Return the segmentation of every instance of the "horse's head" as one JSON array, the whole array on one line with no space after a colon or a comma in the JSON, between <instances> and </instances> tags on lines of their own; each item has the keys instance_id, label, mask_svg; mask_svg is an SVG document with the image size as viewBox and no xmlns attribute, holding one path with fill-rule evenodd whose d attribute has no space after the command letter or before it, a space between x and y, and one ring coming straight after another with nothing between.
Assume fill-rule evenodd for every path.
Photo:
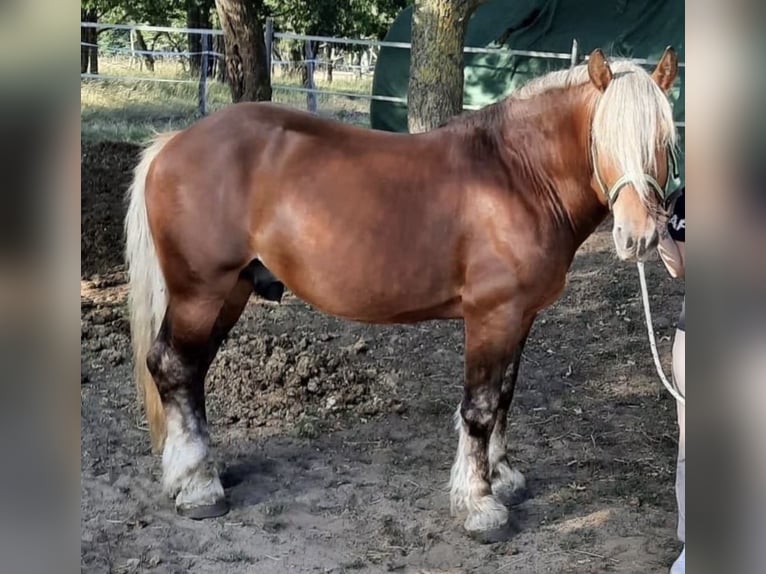
<instances>
[{"instance_id":1,"label":"horse's head","mask_svg":"<svg viewBox=\"0 0 766 574\"><path fill-rule=\"evenodd\" d=\"M658 242L658 214L666 210L673 197L677 182L675 155L676 131L667 94L676 78L678 63L675 51L668 47L651 75L637 65L624 61L617 61L610 65L600 50L593 51L588 62L588 71L591 82L600 92L593 117L591 150L593 161L593 186L614 213L613 238L618 256L623 260L644 260Z\"/></svg>"}]
</instances>

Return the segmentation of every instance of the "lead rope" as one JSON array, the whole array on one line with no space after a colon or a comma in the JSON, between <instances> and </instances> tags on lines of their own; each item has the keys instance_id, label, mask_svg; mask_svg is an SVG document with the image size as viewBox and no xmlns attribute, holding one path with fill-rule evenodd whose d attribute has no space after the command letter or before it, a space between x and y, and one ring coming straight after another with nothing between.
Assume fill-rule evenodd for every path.
<instances>
[{"instance_id":1,"label":"lead rope","mask_svg":"<svg viewBox=\"0 0 766 574\"><path fill-rule=\"evenodd\" d=\"M663 371L655 339L651 316L647 286L643 262L639 261L637 264L641 287L643 304L650 345L656 368L662 383L670 393L681 405L685 406L685 398L673 384L668 380Z\"/></svg>"}]
</instances>

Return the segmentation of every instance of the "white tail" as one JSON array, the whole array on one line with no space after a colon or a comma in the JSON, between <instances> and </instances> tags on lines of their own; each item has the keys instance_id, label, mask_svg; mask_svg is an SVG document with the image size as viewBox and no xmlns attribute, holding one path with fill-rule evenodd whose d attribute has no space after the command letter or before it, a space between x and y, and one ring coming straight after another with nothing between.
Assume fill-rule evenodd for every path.
<instances>
[{"instance_id":1,"label":"white tail","mask_svg":"<svg viewBox=\"0 0 766 574\"><path fill-rule=\"evenodd\" d=\"M152 142L143 152L139 163L135 169L133 181L128 191L128 207L125 223L126 249L126 260L129 276L129 293L128 298L134 366L134 377L139 397L143 401L151 438L152 448L155 453L162 449L166 432L164 411L157 387L146 365L146 356L158 332L166 310L167 300L165 281L160 268L149 226L145 202L145 185L149 169L154 159L166 144L178 132L169 132L156 136Z\"/></svg>"}]
</instances>

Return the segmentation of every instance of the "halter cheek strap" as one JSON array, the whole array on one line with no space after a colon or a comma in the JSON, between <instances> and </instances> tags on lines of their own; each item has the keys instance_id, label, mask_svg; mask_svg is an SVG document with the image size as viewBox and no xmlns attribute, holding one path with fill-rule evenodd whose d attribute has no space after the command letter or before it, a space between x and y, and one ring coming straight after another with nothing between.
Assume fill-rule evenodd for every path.
<instances>
[{"instance_id":1,"label":"halter cheek strap","mask_svg":"<svg viewBox=\"0 0 766 574\"><path fill-rule=\"evenodd\" d=\"M668 169L667 182L664 188L659 184L655 178L648 174L642 174L645 180L654 191L657 196L663 203L667 203L673 199L675 193L670 191L672 186L677 182L678 174L677 159L672 149L668 149ZM608 188L607 187L601 177L598 168L596 151L594 146L592 153L594 173L596 180L607 199L610 211L618 198L622 188L631 183L631 179L626 175L622 176Z\"/></svg>"},{"instance_id":2,"label":"halter cheek strap","mask_svg":"<svg viewBox=\"0 0 766 574\"><path fill-rule=\"evenodd\" d=\"M609 204L609 208L611 211L613 205L616 201L622 188L631 183L631 179L625 175L621 177L607 190L603 183L599 181L600 185L605 192ZM655 178L647 174L643 174L644 178L653 189L658 197L662 198L664 196L664 192L662 188ZM597 174L597 179L601 179Z\"/></svg>"}]
</instances>

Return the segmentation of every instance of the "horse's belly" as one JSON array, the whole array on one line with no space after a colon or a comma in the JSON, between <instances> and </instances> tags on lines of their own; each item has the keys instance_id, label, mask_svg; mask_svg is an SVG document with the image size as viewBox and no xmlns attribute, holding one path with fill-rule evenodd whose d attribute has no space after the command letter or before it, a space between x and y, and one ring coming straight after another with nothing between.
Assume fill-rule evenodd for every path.
<instances>
[{"instance_id":1,"label":"horse's belly","mask_svg":"<svg viewBox=\"0 0 766 574\"><path fill-rule=\"evenodd\" d=\"M325 313L353 320L378 323L401 322L460 316L459 297L446 281L440 281L433 275L424 272L415 277L394 265L380 267L345 265L341 263L308 265L294 264L290 265L280 259L272 261L267 259L265 263L269 271L296 296Z\"/></svg>"}]
</instances>

